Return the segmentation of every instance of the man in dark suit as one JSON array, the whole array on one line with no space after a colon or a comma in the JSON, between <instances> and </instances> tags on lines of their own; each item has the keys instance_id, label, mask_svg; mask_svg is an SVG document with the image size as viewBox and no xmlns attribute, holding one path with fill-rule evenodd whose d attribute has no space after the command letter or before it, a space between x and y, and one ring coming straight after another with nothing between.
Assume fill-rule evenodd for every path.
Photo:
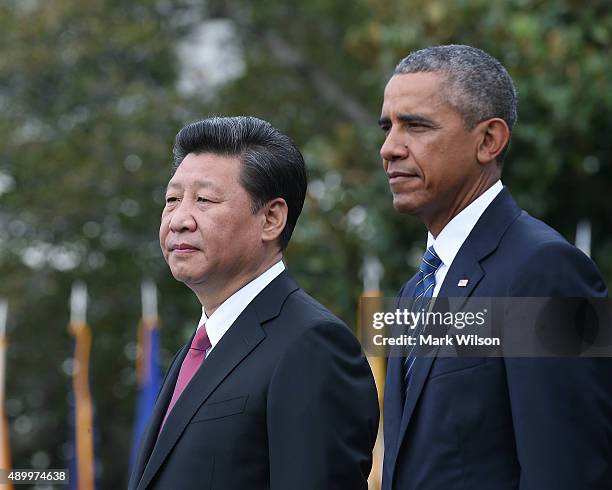
<instances>
[{"instance_id":1,"label":"man in dark suit","mask_svg":"<svg viewBox=\"0 0 612 490\"><path fill-rule=\"evenodd\" d=\"M285 269L281 258L301 211L306 191L306 174L302 156L289 139L265 121L250 117L206 119L186 126L178 133L174 149L175 171L169 183L160 228L160 244L174 277L191 288L202 304L202 318L192 340L177 353L167 373L139 453L128 487L133 490L157 489L280 490L366 490L378 422L377 394L369 366L354 335L343 323L301 289Z\"/></svg>"},{"instance_id":2,"label":"man in dark suit","mask_svg":"<svg viewBox=\"0 0 612 490\"><path fill-rule=\"evenodd\" d=\"M381 153L396 211L418 217L429 230L427 246L419 272L402 287L399 297L606 297L606 286L594 263L551 228L520 209L500 180L504 156L516 118L516 90L505 68L491 56L473 47L452 45L427 48L413 53L399 63L385 89L380 125L386 134ZM385 454L382 486L386 490L518 489L522 490L597 489L612 488L612 372L610 359L545 359L488 357L426 357L408 353L405 357L390 357L385 393L384 418Z\"/></svg>"}]
</instances>

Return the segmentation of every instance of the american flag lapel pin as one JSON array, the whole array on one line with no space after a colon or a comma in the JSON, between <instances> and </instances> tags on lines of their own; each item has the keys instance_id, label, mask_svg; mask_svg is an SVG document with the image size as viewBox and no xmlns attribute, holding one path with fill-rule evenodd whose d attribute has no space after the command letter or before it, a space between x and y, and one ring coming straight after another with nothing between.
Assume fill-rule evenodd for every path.
<instances>
[{"instance_id":1,"label":"american flag lapel pin","mask_svg":"<svg viewBox=\"0 0 612 490\"><path fill-rule=\"evenodd\" d=\"M460 279L457 285L459 287L466 287L468 284L468 279Z\"/></svg>"}]
</instances>

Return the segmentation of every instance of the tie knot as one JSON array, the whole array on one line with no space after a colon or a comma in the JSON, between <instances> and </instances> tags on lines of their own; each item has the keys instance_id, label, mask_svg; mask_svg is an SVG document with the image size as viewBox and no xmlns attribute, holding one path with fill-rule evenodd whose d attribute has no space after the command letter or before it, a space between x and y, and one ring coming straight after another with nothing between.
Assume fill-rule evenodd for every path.
<instances>
[{"instance_id":1,"label":"tie knot","mask_svg":"<svg viewBox=\"0 0 612 490\"><path fill-rule=\"evenodd\" d=\"M190 349L193 349L205 352L207 350L211 347L211 344L204 324L198 328L194 337L191 344Z\"/></svg>"},{"instance_id":2,"label":"tie knot","mask_svg":"<svg viewBox=\"0 0 612 490\"><path fill-rule=\"evenodd\" d=\"M439 258L434 249L432 245L425 252L422 259L420 270L424 275L427 275L433 273L438 269L442 262L443 261Z\"/></svg>"}]
</instances>

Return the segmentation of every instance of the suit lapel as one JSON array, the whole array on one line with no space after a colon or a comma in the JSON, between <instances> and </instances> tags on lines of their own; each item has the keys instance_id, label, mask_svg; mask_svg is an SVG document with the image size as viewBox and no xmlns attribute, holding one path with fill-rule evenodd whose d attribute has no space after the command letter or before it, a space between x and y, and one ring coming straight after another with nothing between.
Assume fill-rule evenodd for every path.
<instances>
[{"instance_id":1,"label":"suit lapel","mask_svg":"<svg viewBox=\"0 0 612 490\"><path fill-rule=\"evenodd\" d=\"M173 393L182 362L187 352L195 333L195 330L189 341L176 355L166 375L149 422L146 430L143 436L141 446L130 482L129 489L135 489L140 480L157 440L160 426Z\"/></svg>"},{"instance_id":2,"label":"suit lapel","mask_svg":"<svg viewBox=\"0 0 612 490\"><path fill-rule=\"evenodd\" d=\"M137 489L145 489L149 484L179 439L181 435L198 409L210 396L217 387L233 370L243 360L266 338L261 324L278 315L285 300L298 287L286 271L276 278L249 304L209 354L180 397L169 416L157 441L147 441L152 450ZM170 386L164 394L164 408L168 405L182 362L187 350L186 345L177 368L166 384ZM160 410L161 414L151 426L158 429L166 410ZM155 437L158 431L154 431Z\"/></svg>"},{"instance_id":3,"label":"suit lapel","mask_svg":"<svg viewBox=\"0 0 612 490\"><path fill-rule=\"evenodd\" d=\"M467 251L463 254L457 256L448 272L438 296L440 298L446 297L467 298L473 291L484 275L482 268L472 254ZM408 427L438 351L440 346L436 346L428 356L416 358L410 376L410 388L407 392L400 423L397 450L395 455L396 461ZM468 277L468 287L461 288L457 286L458 282L457 277ZM452 308L460 308L464 302L459 302ZM404 359L399 359L400 364ZM400 393L404 389L400 387Z\"/></svg>"},{"instance_id":4,"label":"suit lapel","mask_svg":"<svg viewBox=\"0 0 612 490\"><path fill-rule=\"evenodd\" d=\"M247 307L244 311L211 352L185 389L173 408L155 445L138 488L146 488L176 443L195 413L227 375L264 339L265 335L251 308Z\"/></svg>"},{"instance_id":5,"label":"suit lapel","mask_svg":"<svg viewBox=\"0 0 612 490\"><path fill-rule=\"evenodd\" d=\"M402 398L403 394L402 379L402 367L403 357L390 357L388 362L384 398L384 415L385 451L388 456L393 453L398 445L398 440L402 415Z\"/></svg>"},{"instance_id":6,"label":"suit lapel","mask_svg":"<svg viewBox=\"0 0 612 490\"><path fill-rule=\"evenodd\" d=\"M387 368L387 373L385 385L384 402L384 418L383 416L385 439L385 452L388 456L397 449L400 438L400 426L402 418L403 402L403 363L406 355L405 348L400 346L391 347ZM400 309L410 309L414 298L414 292L419 276L415 274L399 292L396 307ZM406 333L403 325L393 334L397 336Z\"/></svg>"},{"instance_id":7,"label":"suit lapel","mask_svg":"<svg viewBox=\"0 0 612 490\"><path fill-rule=\"evenodd\" d=\"M399 430L397 449L395 456L396 460L405 437L406 432L415 409L421 394L439 347L436 346L428 357L418 357L415 361L412 368L410 376L410 389L407 391L406 396L401 414L401 420ZM400 389L403 397L403 382ZM398 360L403 364L404 358ZM400 366L400 373L402 372Z\"/></svg>"},{"instance_id":8,"label":"suit lapel","mask_svg":"<svg viewBox=\"0 0 612 490\"><path fill-rule=\"evenodd\" d=\"M383 471L385 483L391 481L398 453L401 446L409 419L421 389L416 390L414 399L404 401L403 365L405 357L405 351L399 352L399 348L391 350L391 356L388 361L387 378L385 389L384 422L385 446L385 454ZM415 293L415 289L419 276L415 275L399 293L398 307L410 309ZM419 363L415 363L411 378L411 382L415 380L414 376L420 377L420 373L415 372ZM421 384L424 380L420 380L416 382Z\"/></svg>"},{"instance_id":9,"label":"suit lapel","mask_svg":"<svg viewBox=\"0 0 612 490\"><path fill-rule=\"evenodd\" d=\"M496 249L505 231L521 212L505 187L485 211L463 244L446 275L438 296L440 298L461 298L463 299L452 303L453 310L459 309L472 294L485 275L480 262ZM391 467L394 471L400 449L404 441L406 432L439 348L437 346L429 357L419 357L414 364L411 374L411 386L407 394L401 419L396 449L392 456ZM401 365L402 359L389 359L390 366L399 364L399 377L401 381ZM411 288L406 287L407 295L414 294L414 280L413 284ZM396 390L403 396L401 385L389 388Z\"/></svg>"},{"instance_id":10,"label":"suit lapel","mask_svg":"<svg viewBox=\"0 0 612 490\"><path fill-rule=\"evenodd\" d=\"M483 277L484 273L477 256L469 240L466 240L459 251L446 275L438 296L445 298L466 298L470 296ZM462 304L454 305L454 307L460 308Z\"/></svg>"}]
</instances>

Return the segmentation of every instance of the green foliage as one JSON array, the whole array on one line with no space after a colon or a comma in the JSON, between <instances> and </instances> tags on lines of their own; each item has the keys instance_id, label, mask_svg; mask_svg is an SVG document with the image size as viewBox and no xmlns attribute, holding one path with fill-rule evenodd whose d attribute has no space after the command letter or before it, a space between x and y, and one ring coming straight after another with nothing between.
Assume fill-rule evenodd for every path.
<instances>
[{"instance_id":1,"label":"green foliage","mask_svg":"<svg viewBox=\"0 0 612 490\"><path fill-rule=\"evenodd\" d=\"M353 326L357 299L361 291L360 269L365 255L376 255L384 265L383 291L391 296L412 273L425 241L425 230L415 219L395 214L378 153L382 138L376 124L384 86L395 64L410 51L432 44L461 43L476 45L500 58L514 78L520 94L519 118L503 178L522 206L559 229L571 241L578 219L593 221L593 256L609 279L612 275L611 124L612 103L611 80L612 16L606 2L512 0L508 2L412 0L339 2L328 0L302 2L210 0L205 9L192 1L12 0L0 5L0 129L3 145L0 160L0 292L10 300L7 393L15 467L30 467L36 452L47 452L50 467L65 467L66 401L70 380L63 370L70 355L67 301L72 280L82 278L90 288L89 320L94 334L91 377L97 409L104 488L124 488L135 392L133 353L139 310L139 283L144 275L158 281L166 360L185 339L199 316L199 306L188 290L170 277L157 246L157 230L173 137L183 123L211 114L253 114L269 120L296 140L307 160L311 184L306 206L288 251L288 265L305 288ZM177 90L181 70L175 47L189 37L201 18L232 20L245 64L244 73L219 88L204 86L191 95Z\"/></svg>"}]
</instances>

